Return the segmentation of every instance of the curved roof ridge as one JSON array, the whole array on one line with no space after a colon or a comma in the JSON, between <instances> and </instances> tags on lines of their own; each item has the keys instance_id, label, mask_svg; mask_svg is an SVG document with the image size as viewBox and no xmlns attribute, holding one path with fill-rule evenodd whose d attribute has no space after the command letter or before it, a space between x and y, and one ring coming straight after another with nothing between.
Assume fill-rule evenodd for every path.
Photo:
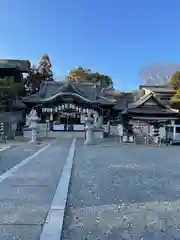
<instances>
[{"instance_id":1,"label":"curved roof ridge","mask_svg":"<svg viewBox=\"0 0 180 240\"><path fill-rule=\"evenodd\" d=\"M71 85L74 89L75 91L81 95L84 95L84 92L83 91L79 89L77 85L79 85L77 83L72 81L71 84Z\"/></svg>"}]
</instances>

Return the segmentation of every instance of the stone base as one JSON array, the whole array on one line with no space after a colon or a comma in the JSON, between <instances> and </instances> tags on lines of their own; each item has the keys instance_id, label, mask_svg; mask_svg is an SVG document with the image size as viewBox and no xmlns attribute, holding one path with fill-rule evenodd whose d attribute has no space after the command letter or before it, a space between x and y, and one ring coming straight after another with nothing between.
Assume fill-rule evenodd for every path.
<instances>
[{"instance_id":1,"label":"stone base","mask_svg":"<svg viewBox=\"0 0 180 240\"><path fill-rule=\"evenodd\" d=\"M103 139L104 138L103 134L104 136L103 131L98 131L94 130L93 133L93 137L96 139Z\"/></svg>"},{"instance_id":2,"label":"stone base","mask_svg":"<svg viewBox=\"0 0 180 240\"><path fill-rule=\"evenodd\" d=\"M92 129L87 129L86 132L86 139L84 143L84 145L91 145L93 141L93 134Z\"/></svg>"},{"instance_id":3,"label":"stone base","mask_svg":"<svg viewBox=\"0 0 180 240\"><path fill-rule=\"evenodd\" d=\"M91 141L85 140L84 143L85 147L87 145L92 145L94 143Z\"/></svg>"},{"instance_id":4,"label":"stone base","mask_svg":"<svg viewBox=\"0 0 180 240\"><path fill-rule=\"evenodd\" d=\"M95 128L93 129L92 127L91 129L87 129L86 132L86 139L84 143L84 145L91 145L98 142L104 138L103 135L103 131Z\"/></svg>"}]
</instances>

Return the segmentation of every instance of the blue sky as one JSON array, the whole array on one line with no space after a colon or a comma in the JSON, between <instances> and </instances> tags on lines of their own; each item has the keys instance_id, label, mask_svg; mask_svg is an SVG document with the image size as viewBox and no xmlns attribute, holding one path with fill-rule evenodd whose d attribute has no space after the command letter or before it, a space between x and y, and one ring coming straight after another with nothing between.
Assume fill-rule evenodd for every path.
<instances>
[{"instance_id":1,"label":"blue sky","mask_svg":"<svg viewBox=\"0 0 180 240\"><path fill-rule=\"evenodd\" d=\"M34 63L38 63L41 56L45 53L49 53L53 67L53 71L58 76L65 76L69 70L76 66L83 66L109 75L113 80L117 89L130 90L137 87L140 82L140 78L138 74L141 67L148 64L159 62L179 63L180 55L180 32L179 28L180 22L179 14L180 4L180 0L145 0L83 0L14 0L0 0L0 58L28 59Z\"/></svg>"}]
</instances>

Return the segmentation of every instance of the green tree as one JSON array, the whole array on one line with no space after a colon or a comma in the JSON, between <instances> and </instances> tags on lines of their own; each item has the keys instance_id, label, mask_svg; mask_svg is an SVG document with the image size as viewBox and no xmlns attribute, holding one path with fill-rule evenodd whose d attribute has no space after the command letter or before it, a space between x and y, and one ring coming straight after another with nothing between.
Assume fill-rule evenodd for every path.
<instances>
[{"instance_id":1,"label":"green tree","mask_svg":"<svg viewBox=\"0 0 180 240\"><path fill-rule=\"evenodd\" d=\"M40 60L39 65L37 69L38 73L42 76L42 80L47 81L53 81L53 74L52 69L51 71L52 66L49 56L46 54L42 56Z\"/></svg>"},{"instance_id":2,"label":"green tree","mask_svg":"<svg viewBox=\"0 0 180 240\"><path fill-rule=\"evenodd\" d=\"M78 67L74 69L73 69L70 71L68 77L67 75L67 80L77 81L81 82L81 81L83 82L88 80L88 76L91 74L91 70L90 69L86 69L82 67Z\"/></svg>"},{"instance_id":3,"label":"green tree","mask_svg":"<svg viewBox=\"0 0 180 240\"><path fill-rule=\"evenodd\" d=\"M27 76L24 80L24 81L26 88L27 92L32 93L34 93L38 91L40 87L42 80L43 82L43 78L42 76L38 71L38 70L34 64L32 67L32 69L31 67Z\"/></svg>"},{"instance_id":4,"label":"green tree","mask_svg":"<svg viewBox=\"0 0 180 240\"><path fill-rule=\"evenodd\" d=\"M23 81L19 82L15 82L11 81L10 82L6 79L5 78L0 80L0 100L1 104L0 108L6 111L12 110L11 109L13 100L19 99L20 97L25 95L25 87Z\"/></svg>"},{"instance_id":5,"label":"green tree","mask_svg":"<svg viewBox=\"0 0 180 240\"><path fill-rule=\"evenodd\" d=\"M111 78L107 75L102 74L98 72L92 72L91 69L87 69L82 67L78 67L74 69L72 69L69 73L69 75L65 78L68 80L83 82L87 81L90 82L95 83L99 83L103 86L101 87L106 87L113 86L113 82Z\"/></svg>"},{"instance_id":6,"label":"green tree","mask_svg":"<svg viewBox=\"0 0 180 240\"><path fill-rule=\"evenodd\" d=\"M171 89L175 90L176 92L172 98L171 101L171 107L178 109L180 109L180 71L177 71L171 76L170 81L168 84L168 87Z\"/></svg>"},{"instance_id":7,"label":"green tree","mask_svg":"<svg viewBox=\"0 0 180 240\"><path fill-rule=\"evenodd\" d=\"M43 55L41 59L40 60L39 64L37 67L34 65L30 68L27 76L24 80L24 81L26 88L27 92L31 93L35 93L35 92L39 91L41 83L44 81L54 81L53 77L53 73L51 69L52 67L50 59L48 55Z\"/></svg>"},{"instance_id":8,"label":"green tree","mask_svg":"<svg viewBox=\"0 0 180 240\"><path fill-rule=\"evenodd\" d=\"M180 71L177 71L171 76L170 81L168 85L169 88L172 89L176 90L180 89Z\"/></svg>"},{"instance_id":9,"label":"green tree","mask_svg":"<svg viewBox=\"0 0 180 240\"><path fill-rule=\"evenodd\" d=\"M171 107L176 109L180 109L180 88L179 88L174 96L172 97L171 102Z\"/></svg>"}]
</instances>

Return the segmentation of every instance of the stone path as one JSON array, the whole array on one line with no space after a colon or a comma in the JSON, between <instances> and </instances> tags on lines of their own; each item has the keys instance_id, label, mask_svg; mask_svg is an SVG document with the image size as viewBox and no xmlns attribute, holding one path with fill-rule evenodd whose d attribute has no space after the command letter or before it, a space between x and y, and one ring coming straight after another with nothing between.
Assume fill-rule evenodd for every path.
<instances>
[{"instance_id":1,"label":"stone path","mask_svg":"<svg viewBox=\"0 0 180 240\"><path fill-rule=\"evenodd\" d=\"M64 225L63 240L107 240L105 239L114 240L161 240L180 239L180 148L177 146L159 148L131 145L125 146L109 142L100 145L92 146L83 146L81 141L77 141L77 144L70 189L66 215Z\"/></svg>"},{"instance_id":2,"label":"stone path","mask_svg":"<svg viewBox=\"0 0 180 240\"><path fill-rule=\"evenodd\" d=\"M11 147L3 151L0 151L0 174L2 174L9 169L15 165L18 164L24 159L35 153L35 152L44 147L48 143L43 143L39 145L25 143L21 143L21 145L17 146L9 146ZM5 147L4 145L3 147Z\"/></svg>"},{"instance_id":3,"label":"stone path","mask_svg":"<svg viewBox=\"0 0 180 240\"><path fill-rule=\"evenodd\" d=\"M52 144L53 145L42 152L16 171L12 176L0 183L0 239L7 240L35 240L40 239L40 234L48 212L58 183L67 157L69 148L72 141L70 140L58 141Z\"/></svg>"}]
</instances>

